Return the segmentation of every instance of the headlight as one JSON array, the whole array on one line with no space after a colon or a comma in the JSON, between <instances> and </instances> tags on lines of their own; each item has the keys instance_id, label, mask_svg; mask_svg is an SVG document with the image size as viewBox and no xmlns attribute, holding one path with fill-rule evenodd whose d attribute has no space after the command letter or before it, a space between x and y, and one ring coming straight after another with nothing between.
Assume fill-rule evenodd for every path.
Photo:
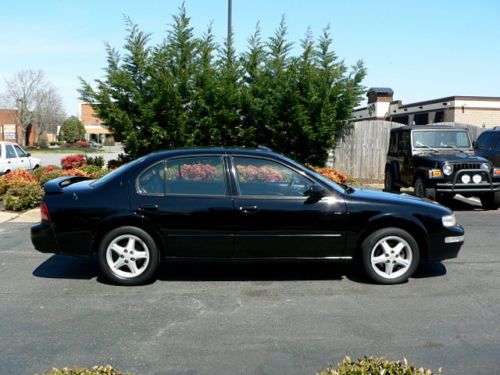
<instances>
[{"instance_id":1,"label":"headlight","mask_svg":"<svg viewBox=\"0 0 500 375\"><path fill-rule=\"evenodd\" d=\"M452 227L456 225L456 219L454 214L450 215L447 215L442 217L442 223L444 227Z\"/></svg>"},{"instance_id":2,"label":"headlight","mask_svg":"<svg viewBox=\"0 0 500 375\"><path fill-rule=\"evenodd\" d=\"M490 165L487 163L482 163L481 165L481 169L483 169L489 171L490 169Z\"/></svg>"},{"instance_id":3,"label":"headlight","mask_svg":"<svg viewBox=\"0 0 500 375\"><path fill-rule=\"evenodd\" d=\"M448 176L452 174L453 170L453 167L447 162L443 164L442 169L444 174Z\"/></svg>"}]
</instances>

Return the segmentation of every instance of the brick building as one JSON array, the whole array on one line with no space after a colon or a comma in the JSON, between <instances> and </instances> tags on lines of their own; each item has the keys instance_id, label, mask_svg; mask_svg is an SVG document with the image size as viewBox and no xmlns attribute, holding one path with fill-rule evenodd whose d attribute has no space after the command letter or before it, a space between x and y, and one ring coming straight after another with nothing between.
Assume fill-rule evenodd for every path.
<instances>
[{"instance_id":1,"label":"brick building","mask_svg":"<svg viewBox=\"0 0 500 375\"><path fill-rule=\"evenodd\" d=\"M19 118L19 113L17 109L0 109L0 141L5 141L14 142L18 143L22 145L28 145L33 146L36 142L36 125L29 125L26 131L25 135L26 139L23 139L23 131L20 119Z\"/></svg>"},{"instance_id":2,"label":"brick building","mask_svg":"<svg viewBox=\"0 0 500 375\"><path fill-rule=\"evenodd\" d=\"M384 120L396 122L404 124L412 124L421 125L444 122L451 122L464 123L489 128L500 125L500 97L464 96L452 96L407 104L403 104L402 101L393 99L394 93L392 89L388 88L370 88L367 94L368 102L366 107L359 108L354 111L352 121L371 120Z\"/></svg>"},{"instance_id":3,"label":"brick building","mask_svg":"<svg viewBox=\"0 0 500 375\"><path fill-rule=\"evenodd\" d=\"M104 123L96 114L90 104L86 103L81 103L80 108L80 120L84 126L86 131L86 139L90 141L95 141L99 143L104 143L109 145L114 144L114 140L113 131L108 128Z\"/></svg>"}]
</instances>

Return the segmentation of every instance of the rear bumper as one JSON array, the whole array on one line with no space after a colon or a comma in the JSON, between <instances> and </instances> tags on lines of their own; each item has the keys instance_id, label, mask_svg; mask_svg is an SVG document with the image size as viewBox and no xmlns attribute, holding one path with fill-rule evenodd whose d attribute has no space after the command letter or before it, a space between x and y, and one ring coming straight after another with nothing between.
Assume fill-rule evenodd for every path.
<instances>
[{"instance_id":1,"label":"rear bumper","mask_svg":"<svg viewBox=\"0 0 500 375\"><path fill-rule=\"evenodd\" d=\"M432 237L429 244L430 246L427 259L431 260L440 260L456 258L464 242L464 237L465 233L464 228L458 225L453 227L449 228L438 234ZM449 242L451 241L458 241L456 242Z\"/></svg>"},{"instance_id":2,"label":"rear bumper","mask_svg":"<svg viewBox=\"0 0 500 375\"><path fill-rule=\"evenodd\" d=\"M48 223L42 223L35 225L31 227L31 239L32 243L36 250L43 253L59 253L59 249L52 229Z\"/></svg>"}]
</instances>

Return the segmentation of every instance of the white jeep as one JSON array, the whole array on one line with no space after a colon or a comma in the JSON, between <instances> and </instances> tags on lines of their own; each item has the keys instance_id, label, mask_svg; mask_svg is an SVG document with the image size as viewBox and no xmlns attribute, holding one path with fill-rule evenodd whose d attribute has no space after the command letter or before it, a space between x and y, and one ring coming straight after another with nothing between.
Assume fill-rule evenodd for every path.
<instances>
[{"instance_id":1,"label":"white jeep","mask_svg":"<svg viewBox=\"0 0 500 375\"><path fill-rule=\"evenodd\" d=\"M10 142L0 142L0 175L7 173L16 169L21 168L28 170L34 170L40 166L40 159L32 157L30 153L26 153L18 144Z\"/></svg>"}]
</instances>

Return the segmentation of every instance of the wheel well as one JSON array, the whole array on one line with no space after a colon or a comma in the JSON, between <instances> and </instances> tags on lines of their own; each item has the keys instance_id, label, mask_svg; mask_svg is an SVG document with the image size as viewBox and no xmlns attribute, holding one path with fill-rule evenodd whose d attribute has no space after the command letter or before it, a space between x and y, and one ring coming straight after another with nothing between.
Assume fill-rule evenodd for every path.
<instances>
[{"instance_id":1,"label":"wheel well","mask_svg":"<svg viewBox=\"0 0 500 375\"><path fill-rule=\"evenodd\" d=\"M356 246L354 256L355 259L359 259L361 252L361 246L363 242L369 235L378 230L391 227L404 230L410 234L414 238L418 245L421 254L421 258L428 258L428 244L426 240L426 236L424 230L414 223L406 220L401 220L401 218L384 218L371 223L362 233L358 238L356 242Z\"/></svg>"},{"instance_id":2,"label":"wheel well","mask_svg":"<svg viewBox=\"0 0 500 375\"><path fill-rule=\"evenodd\" d=\"M99 227L95 236L92 243L91 251L92 255L98 251L98 247L103 237L110 231L116 228L126 226L130 226L139 228L143 230L149 234L153 239L158 248L161 255L163 258L165 251L166 247L164 242L161 236L158 231L154 228L147 222L140 219L122 218L105 223Z\"/></svg>"}]
</instances>

